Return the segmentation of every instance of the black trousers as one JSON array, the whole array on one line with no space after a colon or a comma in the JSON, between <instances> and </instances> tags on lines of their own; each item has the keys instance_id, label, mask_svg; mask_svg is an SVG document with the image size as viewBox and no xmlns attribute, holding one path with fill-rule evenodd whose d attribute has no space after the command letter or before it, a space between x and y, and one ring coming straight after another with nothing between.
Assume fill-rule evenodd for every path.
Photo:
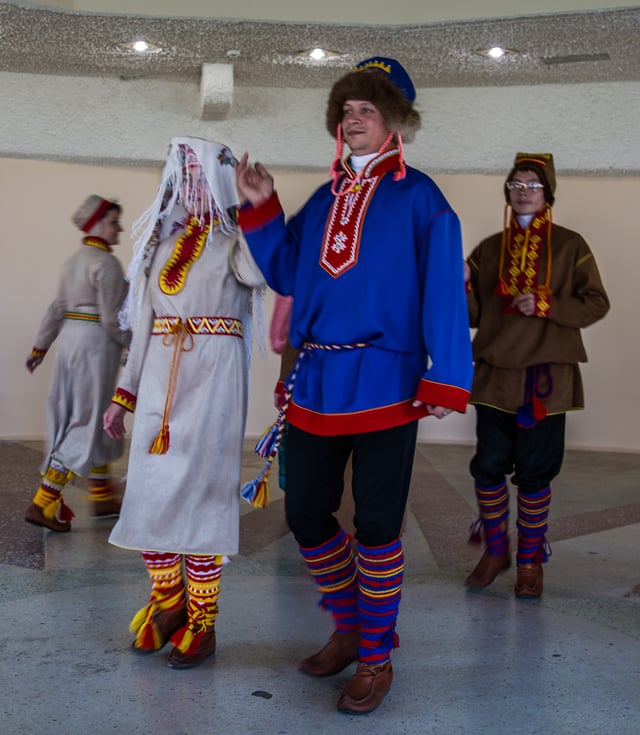
<instances>
[{"instance_id":1,"label":"black trousers","mask_svg":"<svg viewBox=\"0 0 640 735\"><path fill-rule=\"evenodd\" d=\"M470 471L477 484L483 487L492 487L498 485L504 477L513 474L512 481L522 494L531 494L549 485L559 472L562 464L564 449L566 413L548 416L531 428L525 429L518 427L515 415L486 406L476 406L476 432L477 440L476 453L470 463Z\"/></svg>"},{"instance_id":2,"label":"black trousers","mask_svg":"<svg viewBox=\"0 0 640 735\"><path fill-rule=\"evenodd\" d=\"M330 539L339 529L338 523L333 514L339 509L344 487L344 475L348 459L352 457L352 489L355 507L354 525L357 539L366 546L382 546L399 538L410 485L418 426L417 421L386 430L341 436L318 436L289 425L287 440L285 509L289 526L300 546L310 548L318 546Z\"/></svg>"}]
</instances>

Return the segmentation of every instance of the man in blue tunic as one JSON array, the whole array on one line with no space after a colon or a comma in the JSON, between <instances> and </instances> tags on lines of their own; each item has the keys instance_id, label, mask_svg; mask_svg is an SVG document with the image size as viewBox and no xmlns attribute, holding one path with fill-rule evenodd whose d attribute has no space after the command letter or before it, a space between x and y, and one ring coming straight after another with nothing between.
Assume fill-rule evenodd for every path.
<instances>
[{"instance_id":1,"label":"man in blue tunic","mask_svg":"<svg viewBox=\"0 0 640 735\"><path fill-rule=\"evenodd\" d=\"M331 676L357 660L357 670L338 699L338 711L364 713L377 708L390 688L392 679L391 650L399 644L395 631L404 567L400 534L409 488L419 419L430 415L441 418L453 411L465 412L471 382L472 367L459 220L434 182L423 173L404 164L403 141L410 141L420 126L420 116L413 106L416 91L405 69L395 60L379 57L366 60L335 83L329 97L326 120L329 133L337 138L337 155L331 169L331 181L320 187L286 224L270 173L260 164L250 165L245 153L237 170L238 189L245 200L239 219L252 253L270 285L278 294L294 296L289 342L301 352L285 400L287 423L286 518L336 627L325 648L301 662L300 670L313 676ZM342 496L344 471L351 456L355 543L348 537L334 516ZM344 142L352 153L343 160Z\"/></svg>"}]
</instances>

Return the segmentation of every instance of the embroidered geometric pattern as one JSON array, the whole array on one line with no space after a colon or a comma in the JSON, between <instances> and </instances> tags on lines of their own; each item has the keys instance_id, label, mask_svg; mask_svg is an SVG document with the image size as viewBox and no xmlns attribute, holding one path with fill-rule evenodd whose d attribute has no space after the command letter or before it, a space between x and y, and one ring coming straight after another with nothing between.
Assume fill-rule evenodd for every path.
<instances>
[{"instance_id":1,"label":"embroidered geometric pattern","mask_svg":"<svg viewBox=\"0 0 640 735\"><path fill-rule=\"evenodd\" d=\"M344 196L337 196L334 200L326 225L321 253L320 262L321 267L335 279L357 264L361 236L362 224L371 198L382 177L376 176L365 180L353 187L352 191ZM350 182L348 178L344 176L339 191L344 189Z\"/></svg>"},{"instance_id":2,"label":"embroidered geometric pattern","mask_svg":"<svg viewBox=\"0 0 640 735\"><path fill-rule=\"evenodd\" d=\"M234 318L215 316L195 316L186 318L184 323L187 332L197 335L222 335L231 336L243 338L243 325L242 321ZM161 316L154 319L152 335L161 335L170 333L173 327L180 321L180 317L174 316Z\"/></svg>"}]
</instances>

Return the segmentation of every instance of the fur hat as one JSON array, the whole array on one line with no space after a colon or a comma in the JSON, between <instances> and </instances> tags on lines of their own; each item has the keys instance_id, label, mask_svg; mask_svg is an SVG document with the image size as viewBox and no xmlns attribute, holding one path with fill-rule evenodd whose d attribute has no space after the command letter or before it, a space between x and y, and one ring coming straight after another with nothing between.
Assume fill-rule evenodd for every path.
<instances>
[{"instance_id":1,"label":"fur hat","mask_svg":"<svg viewBox=\"0 0 640 735\"><path fill-rule=\"evenodd\" d=\"M114 208L121 212L121 207L117 202L105 199L97 195L90 195L80 206L71 217L73 224L79 229L85 233L89 233L108 211Z\"/></svg>"},{"instance_id":2,"label":"fur hat","mask_svg":"<svg viewBox=\"0 0 640 735\"><path fill-rule=\"evenodd\" d=\"M410 142L414 137L421 124L419 113L412 107L415 96L415 88L408 74L399 62L385 57L373 57L357 64L355 70L346 74L334 84L329 96L326 114L326 126L329 133L336 138L338 126L342 123L344 103L348 100L363 100L371 102L380 112L389 130L402 136L406 142Z\"/></svg>"},{"instance_id":3,"label":"fur hat","mask_svg":"<svg viewBox=\"0 0 640 735\"><path fill-rule=\"evenodd\" d=\"M506 183L511 180L516 171L531 171L535 173L544 187L545 200L548 205L552 206L555 200L556 178L553 157L552 153L529 153L517 152L514 162L514 166L507 177L504 190L507 203L509 200L508 191L506 188Z\"/></svg>"}]
</instances>

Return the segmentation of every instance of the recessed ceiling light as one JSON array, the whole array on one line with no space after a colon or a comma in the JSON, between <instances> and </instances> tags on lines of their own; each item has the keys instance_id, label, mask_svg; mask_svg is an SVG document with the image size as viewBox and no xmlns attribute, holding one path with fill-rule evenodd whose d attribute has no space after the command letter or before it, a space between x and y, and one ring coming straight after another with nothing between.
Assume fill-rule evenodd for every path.
<instances>
[{"instance_id":1,"label":"recessed ceiling light","mask_svg":"<svg viewBox=\"0 0 640 735\"><path fill-rule=\"evenodd\" d=\"M306 49L296 52L296 56L304 59L316 61L324 61L342 56L342 54L338 52L317 47L312 49Z\"/></svg>"},{"instance_id":2,"label":"recessed ceiling light","mask_svg":"<svg viewBox=\"0 0 640 735\"><path fill-rule=\"evenodd\" d=\"M226 52L226 56L229 58L237 58L241 56L241 51L237 49L230 49Z\"/></svg>"},{"instance_id":3,"label":"recessed ceiling light","mask_svg":"<svg viewBox=\"0 0 640 735\"><path fill-rule=\"evenodd\" d=\"M498 59L503 58L506 56L515 55L519 53L516 49L509 49L504 47L498 46L477 49L473 52L478 55L487 56L494 59Z\"/></svg>"},{"instance_id":4,"label":"recessed ceiling light","mask_svg":"<svg viewBox=\"0 0 640 735\"><path fill-rule=\"evenodd\" d=\"M132 51L141 54L157 53L162 50L160 47L149 42L143 39L138 39L131 42L120 44L120 48L128 51Z\"/></svg>"}]
</instances>

